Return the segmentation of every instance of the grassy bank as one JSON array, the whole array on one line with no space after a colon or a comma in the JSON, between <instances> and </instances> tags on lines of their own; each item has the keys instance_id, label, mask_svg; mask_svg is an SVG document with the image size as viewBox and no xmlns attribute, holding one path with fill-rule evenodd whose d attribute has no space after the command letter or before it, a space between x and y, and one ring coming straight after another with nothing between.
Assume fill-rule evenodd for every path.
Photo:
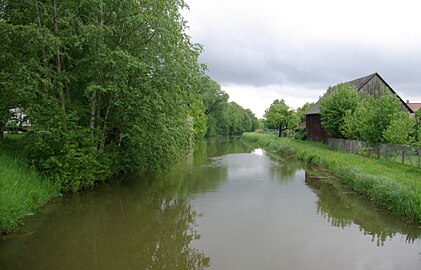
<instances>
[{"instance_id":1,"label":"grassy bank","mask_svg":"<svg viewBox=\"0 0 421 270\"><path fill-rule=\"evenodd\" d=\"M325 168L338 177L342 179L356 192L365 196L376 203L387 208L396 214L403 216L414 221L421 222L421 169L385 160L380 160L373 158L369 158L353 154L333 151L328 149L324 144L305 141L301 141L285 138L278 138L274 135L270 134L256 133L245 133L243 136L244 139L268 150L283 156L293 156L307 163Z\"/></svg>"},{"instance_id":2,"label":"grassy bank","mask_svg":"<svg viewBox=\"0 0 421 270\"><path fill-rule=\"evenodd\" d=\"M4 152L0 152L0 234L10 232L16 230L22 223L25 216L34 212L57 194L56 190L50 182L44 179L33 169L26 165L23 161L16 157L12 157Z\"/></svg>"}]
</instances>

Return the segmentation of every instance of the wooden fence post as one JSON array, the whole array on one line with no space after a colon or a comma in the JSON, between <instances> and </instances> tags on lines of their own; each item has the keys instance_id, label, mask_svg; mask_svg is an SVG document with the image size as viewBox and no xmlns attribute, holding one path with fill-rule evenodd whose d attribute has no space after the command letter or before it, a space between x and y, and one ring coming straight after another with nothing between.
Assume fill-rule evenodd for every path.
<instances>
[{"instance_id":1,"label":"wooden fence post","mask_svg":"<svg viewBox=\"0 0 421 270\"><path fill-rule=\"evenodd\" d=\"M421 166L421 161L420 148L417 148L416 152L418 156L418 166Z\"/></svg>"},{"instance_id":2,"label":"wooden fence post","mask_svg":"<svg viewBox=\"0 0 421 270\"><path fill-rule=\"evenodd\" d=\"M401 146L402 156L402 164L404 164L405 158L405 150L404 146Z\"/></svg>"}]
</instances>

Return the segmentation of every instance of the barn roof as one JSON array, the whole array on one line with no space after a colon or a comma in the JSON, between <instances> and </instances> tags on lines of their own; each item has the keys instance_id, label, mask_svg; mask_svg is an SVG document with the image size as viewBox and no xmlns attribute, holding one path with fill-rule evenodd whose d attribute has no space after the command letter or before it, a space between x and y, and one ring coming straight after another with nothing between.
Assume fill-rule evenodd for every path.
<instances>
[{"instance_id":1,"label":"barn roof","mask_svg":"<svg viewBox=\"0 0 421 270\"><path fill-rule=\"evenodd\" d=\"M411 108L414 113L418 111L421 107L421 103L407 103L407 105Z\"/></svg>"},{"instance_id":2,"label":"barn roof","mask_svg":"<svg viewBox=\"0 0 421 270\"><path fill-rule=\"evenodd\" d=\"M370 81L374 78L377 77L392 91L392 93L396 95L400 100L402 104L408 108L410 112L413 112L413 110L408 104L403 101L400 97L386 81L376 72L369 75L347 82L349 84L354 87L359 91ZM319 105L320 99L306 112L306 115L314 114L318 114L320 113L320 109Z\"/></svg>"}]
</instances>

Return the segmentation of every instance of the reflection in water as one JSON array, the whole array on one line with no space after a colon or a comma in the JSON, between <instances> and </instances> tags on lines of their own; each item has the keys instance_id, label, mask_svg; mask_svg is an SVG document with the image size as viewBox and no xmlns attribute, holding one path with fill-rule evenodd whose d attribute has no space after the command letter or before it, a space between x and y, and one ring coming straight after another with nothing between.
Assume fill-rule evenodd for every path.
<instances>
[{"instance_id":1,"label":"reflection in water","mask_svg":"<svg viewBox=\"0 0 421 270\"><path fill-rule=\"evenodd\" d=\"M334 226L344 228L357 223L364 234L372 236L372 241L376 241L377 245L383 245L387 239L392 239L398 233L402 235L406 235L405 241L411 243L421 236L421 230L415 224L407 223L385 211L375 208L372 203L354 193L350 192L336 179L319 177L315 177L310 173L306 172L305 177L305 181L318 196L317 206L317 210L319 214L324 216Z\"/></svg>"},{"instance_id":2,"label":"reflection in water","mask_svg":"<svg viewBox=\"0 0 421 270\"><path fill-rule=\"evenodd\" d=\"M280 161L254 149L244 144L238 138L200 143L187 158L174 165L171 171L158 177L140 173L127 176L104 185L92 192L70 195L51 203L38 214L26 220L26 224L22 231L0 242L0 269L208 269L340 269L344 270L365 269L420 269L419 252L419 240L414 240L421 235L420 229L373 208L371 204L352 194L347 193L336 181L316 180L305 175L302 164L292 161ZM364 235L372 235L375 245Z\"/></svg>"},{"instance_id":3,"label":"reflection in water","mask_svg":"<svg viewBox=\"0 0 421 270\"><path fill-rule=\"evenodd\" d=\"M253 150L237 139L229 139L219 142L215 141L198 144L195 150L186 159L182 160L168 173L158 177L142 174L127 175L122 180L109 183L93 192L70 195L49 204L40 214L27 220L22 232L10 236L8 240L0 241L0 270L10 269L204 269L210 266L210 258L196 248L191 247L190 243L201 238L196 229L198 213L193 209L189 196L202 192L216 190L227 177L227 168L213 166L211 156L220 156L232 152L249 152Z\"/></svg>"},{"instance_id":4,"label":"reflection in water","mask_svg":"<svg viewBox=\"0 0 421 270\"><path fill-rule=\"evenodd\" d=\"M43 216L42 226L32 235L21 240L18 238L0 245L0 269L203 269L209 266L209 258L203 253L189 246L191 241L200 238L195 230L197 214L185 198L167 196L172 185L159 181L149 183L143 183L143 189L136 192L131 192L131 185L119 188L114 187L87 194L75 195L60 201L49 208Z\"/></svg>"},{"instance_id":5,"label":"reflection in water","mask_svg":"<svg viewBox=\"0 0 421 270\"><path fill-rule=\"evenodd\" d=\"M297 162L285 162L286 161L279 163L280 162L275 162L276 166L273 166L269 169L271 169L270 173L272 178L275 179L280 182L288 182L294 180L296 177L297 171L301 170L303 165Z\"/></svg>"},{"instance_id":6,"label":"reflection in water","mask_svg":"<svg viewBox=\"0 0 421 270\"><path fill-rule=\"evenodd\" d=\"M252 153L253 154L261 156L265 155L263 154L265 153L263 149L259 148L255 149L254 149Z\"/></svg>"}]
</instances>

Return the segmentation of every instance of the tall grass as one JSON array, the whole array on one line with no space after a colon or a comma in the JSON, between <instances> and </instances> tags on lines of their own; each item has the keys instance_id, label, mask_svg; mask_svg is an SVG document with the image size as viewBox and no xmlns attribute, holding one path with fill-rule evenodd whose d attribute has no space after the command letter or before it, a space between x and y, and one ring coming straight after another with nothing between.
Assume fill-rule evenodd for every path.
<instances>
[{"instance_id":1,"label":"tall grass","mask_svg":"<svg viewBox=\"0 0 421 270\"><path fill-rule=\"evenodd\" d=\"M307 163L325 168L338 177L342 179L354 190L358 193L363 195L376 203L382 205L397 214L414 221L421 222L421 169L415 167L399 164L391 161L365 157L349 153L338 152L330 150L324 144L305 141L301 141L285 138L278 138L272 134L244 133L243 138L273 152L283 156L295 157Z\"/></svg>"},{"instance_id":2,"label":"tall grass","mask_svg":"<svg viewBox=\"0 0 421 270\"><path fill-rule=\"evenodd\" d=\"M0 153L0 234L16 230L23 222L25 216L34 212L58 193L56 188L48 181L44 179L33 169L26 165L23 161L16 157L12 157L4 153Z\"/></svg>"}]
</instances>

